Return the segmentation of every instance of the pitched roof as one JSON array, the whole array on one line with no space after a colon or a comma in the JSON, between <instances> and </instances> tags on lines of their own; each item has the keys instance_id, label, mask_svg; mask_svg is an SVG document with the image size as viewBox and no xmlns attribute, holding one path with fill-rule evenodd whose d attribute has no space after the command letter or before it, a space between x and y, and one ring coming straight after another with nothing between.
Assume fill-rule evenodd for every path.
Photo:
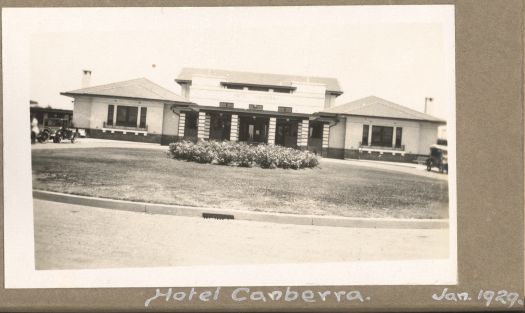
<instances>
[{"instance_id":1,"label":"pitched roof","mask_svg":"<svg viewBox=\"0 0 525 313\"><path fill-rule=\"evenodd\" d=\"M292 82L317 83L326 85L327 91L342 94L342 91L336 78L322 77L314 77L263 73L235 71L214 69L194 68L183 68L178 76L175 80L178 82L191 81L194 75L200 75L220 77L224 79L225 82L232 83L240 83L273 86L291 86Z\"/></svg>"},{"instance_id":2,"label":"pitched roof","mask_svg":"<svg viewBox=\"0 0 525 313\"><path fill-rule=\"evenodd\" d=\"M131 98L150 100L154 100L174 102L189 102L188 100L160 86L145 78L140 78L131 80L96 86L79 89L61 93L62 95L71 96L80 95L107 96Z\"/></svg>"},{"instance_id":3,"label":"pitched roof","mask_svg":"<svg viewBox=\"0 0 525 313\"><path fill-rule=\"evenodd\" d=\"M366 116L381 117L398 119L402 119L437 122L446 122L443 120L435 117L428 114L416 111L395 103L386 100L375 96L370 96L323 110L322 112L352 115Z\"/></svg>"}]
</instances>

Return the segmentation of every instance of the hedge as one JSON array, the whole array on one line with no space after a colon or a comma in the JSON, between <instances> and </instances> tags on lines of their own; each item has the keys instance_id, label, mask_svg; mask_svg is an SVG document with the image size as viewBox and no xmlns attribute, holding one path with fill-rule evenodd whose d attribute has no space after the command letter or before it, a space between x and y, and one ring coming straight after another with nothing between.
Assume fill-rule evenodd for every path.
<instances>
[{"instance_id":1,"label":"hedge","mask_svg":"<svg viewBox=\"0 0 525 313\"><path fill-rule=\"evenodd\" d=\"M195 143L188 141L182 141L170 144L168 154L171 158L196 162L247 167L258 166L262 168L276 168L291 169L312 168L318 165L319 161L316 155L307 151L301 151L296 149L273 145L260 144L258 145L250 145L243 143L224 141L220 142L216 141L201 141Z\"/></svg>"}]
</instances>

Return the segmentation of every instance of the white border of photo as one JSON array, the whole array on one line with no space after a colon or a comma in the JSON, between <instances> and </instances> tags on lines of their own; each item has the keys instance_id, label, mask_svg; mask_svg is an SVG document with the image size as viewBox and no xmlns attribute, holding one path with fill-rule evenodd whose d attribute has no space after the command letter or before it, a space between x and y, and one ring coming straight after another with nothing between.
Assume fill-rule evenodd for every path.
<instances>
[{"instance_id":1,"label":"white border of photo","mask_svg":"<svg viewBox=\"0 0 525 313\"><path fill-rule=\"evenodd\" d=\"M450 204L449 243L450 251L448 259L429 260L283 264L133 268L74 270L35 270L35 254L31 160L31 150L28 127L30 84L30 39L35 33L52 32L120 31L149 30L163 30L162 20L150 24L146 19L141 23L113 24L110 29L100 28L94 19L110 19L115 12L131 21L138 21L146 13L175 12L189 16L199 13L214 14L225 8L16 8L9 8L2 11L3 46L3 90L4 216L5 288L79 288L114 287L253 286L351 285L408 285L457 284L456 143L455 102L451 103L451 113L447 123L449 154L449 198ZM442 23L447 54L447 64L451 64L449 76L451 93L455 95L455 65L454 9L452 5L416 6L351 6L301 7L300 10L316 10L320 15L343 10L354 11L352 23L375 21L379 23L398 22L425 22ZM297 7L249 7L243 8L229 8L229 10L258 10L269 14L273 10L297 11ZM59 16L76 16L76 22L65 27Z\"/></svg>"}]
</instances>

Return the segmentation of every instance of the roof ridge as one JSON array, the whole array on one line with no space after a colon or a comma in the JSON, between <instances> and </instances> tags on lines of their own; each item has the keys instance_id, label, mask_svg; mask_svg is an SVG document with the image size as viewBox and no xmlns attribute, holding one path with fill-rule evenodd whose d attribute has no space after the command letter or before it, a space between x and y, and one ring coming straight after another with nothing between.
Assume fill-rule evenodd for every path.
<instances>
[{"instance_id":1,"label":"roof ridge","mask_svg":"<svg viewBox=\"0 0 525 313\"><path fill-rule=\"evenodd\" d=\"M251 71L231 70L215 68L189 67L182 67L178 77L179 80L181 76L184 76L185 72L191 72L193 71L198 73L187 73L193 75L214 75L226 75L230 74L245 75L258 75L270 77L275 77L292 81L296 78L301 79L308 81L312 80L322 80L331 81L331 83L327 82L321 82L327 86L327 90L332 90L341 91L339 81L336 77L322 76L303 75L284 73L277 73L261 72Z\"/></svg>"},{"instance_id":2,"label":"roof ridge","mask_svg":"<svg viewBox=\"0 0 525 313\"><path fill-rule=\"evenodd\" d=\"M328 76L321 76L303 75L291 74L279 73L261 72L257 71L235 70L230 70L218 68L212 68L192 67L184 67L180 70L189 69L201 70L212 71L217 71L232 72L248 74L255 74L272 75L287 76L291 76L306 77L304 78L311 77L319 78L336 79L337 81L337 78Z\"/></svg>"}]
</instances>

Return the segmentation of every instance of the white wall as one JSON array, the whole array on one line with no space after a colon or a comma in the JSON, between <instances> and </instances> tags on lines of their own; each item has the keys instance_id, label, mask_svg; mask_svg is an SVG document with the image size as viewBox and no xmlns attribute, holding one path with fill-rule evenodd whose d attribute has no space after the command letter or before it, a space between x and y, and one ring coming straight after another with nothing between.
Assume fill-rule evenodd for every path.
<instances>
[{"instance_id":1,"label":"white wall","mask_svg":"<svg viewBox=\"0 0 525 313\"><path fill-rule=\"evenodd\" d=\"M429 146L437 143L438 133L438 125L431 123L427 123L421 122L420 134L419 147L420 154L429 154Z\"/></svg>"},{"instance_id":2,"label":"white wall","mask_svg":"<svg viewBox=\"0 0 525 313\"><path fill-rule=\"evenodd\" d=\"M335 105L336 95L330 94L326 94L325 99L325 103L324 108L330 108L334 106Z\"/></svg>"},{"instance_id":3,"label":"white wall","mask_svg":"<svg viewBox=\"0 0 525 313\"><path fill-rule=\"evenodd\" d=\"M325 107L325 100L326 86L322 84L292 82L292 86L297 88L290 94L273 92L227 89L219 84L226 79L222 78L217 78L195 75L192 79L192 83L190 87L189 100L199 105L210 106L219 106L219 102L233 102L235 108L241 108L245 109L249 108L249 104L259 104L264 106L263 110L277 111L279 106L293 107L293 113L312 113L320 111Z\"/></svg>"},{"instance_id":4,"label":"white wall","mask_svg":"<svg viewBox=\"0 0 525 313\"><path fill-rule=\"evenodd\" d=\"M346 118L340 118L339 122L330 128L329 138L328 143L328 147L331 148L335 148L344 149L345 147L346 125Z\"/></svg>"},{"instance_id":5,"label":"white wall","mask_svg":"<svg viewBox=\"0 0 525 313\"><path fill-rule=\"evenodd\" d=\"M164 108L163 116L162 133L164 135L169 135L174 136L178 135L178 128L180 115L176 113L174 113L171 109L171 105L165 103Z\"/></svg>"},{"instance_id":6,"label":"white wall","mask_svg":"<svg viewBox=\"0 0 525 313\"><path fill-rule=\"evenodd\" d=\"M350 116L352 117L347 117L346 130L345 149L358 149L359 144L362 140L363 129L363 125L366 124L373 126L377 126L402 127L402 135L401 144L405 146L405 152L411 154L428 154L428 150L430 145L435 143L437 139L437 132L438 124L414 121L397 120L381 118L371 118Z\"/></svg>"},{"instance_id":7,"label":"white wall","mask_svg":"<svg viewBox=\"0 0 525 313\"><path fill-rule=\"evenodd\" d=\"M81 128L90 128L91 106L91 97L77 97L74 99L73 118L73 123L74 127Z\"/></svg>"},{"instance_id":8,"label":"white wall","mask_svg":"<svg viewBox=\"0 0 525 313\"><path fill-rule=\"evenodd\" d=\"M153 101L132 100L100 97L93 97L91 100L91 106L89 128L96 129L100 129L103 127L103 123L107 121L108 111L108 106L112 104L116 106L120 105L127 106L147 107L146 125L148 126L148 133L157 134L161 134L162 130L164 103ZM75 119L76 110L74 112L74 117ZM75 110L77 105L75 100Z\"/></svg>"}]
</instances>

